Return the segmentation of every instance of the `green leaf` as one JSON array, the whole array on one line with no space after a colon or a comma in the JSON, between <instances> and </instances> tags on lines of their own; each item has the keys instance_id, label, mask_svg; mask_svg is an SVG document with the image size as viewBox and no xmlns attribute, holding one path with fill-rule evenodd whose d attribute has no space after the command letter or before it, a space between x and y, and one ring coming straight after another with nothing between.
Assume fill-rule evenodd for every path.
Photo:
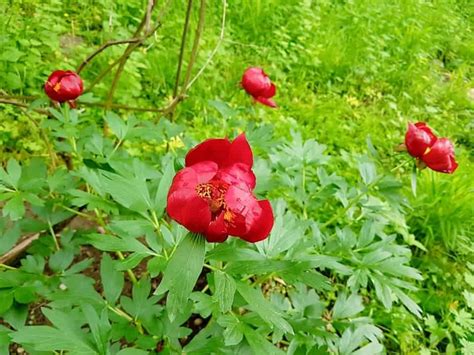
<instances>
[{"instance_id":1,"label":"green leaf","mask_svg":"<svg viewBox=\"0 0 474 355\"><path fill-rule=\"evenodd\" d=\"M244 325L237 317L228 315L224 315L217 318L217 323L225 329L223 333L225 344L227 346L231 346L239 344L243 338L243 329Z\"/></svg>"},{"instance_id":2,"label":"green leaf","mask_svg":"<svg viewBox=\"0 0 474 355\"><path fill-rule=\"evenodd\" d=\"M136 239L131 237L126 238L111 236L113 235L100 234L96 234L92 233L85 236L85 239L95 247L98 249L105 251L126 251L140 253L142 254L155 255L151 250L146 247L146 246Z\"/></svg>"},{"instance_id":3,"label":"green leaf","mask_svg":"<svg viewBox=\"0 0 474 355\"><path fill-rule=\"evenodd\" d=\"M113 260L107 253L103 253L101 262L100 267L100 273L105 297L107 301L111 304L115 304L119 297L122 291L124 284L124 278L123 274L115 269Z\"/></svg>"},{"instance_id":4,"label":"green leaf","mask_svg":"<svg viewBox=\"0 0 474 355\"><path fill-rule=\"evenodd\" d=\"M4 291L0 291L0 314L2 314L5 312L12 306L13 302L13 292L10 290L2 290Z\"/></svg>"},{"instance_id":5,"label":"green leaf","mask_svg":"<svg viewBox=\"0 0 474 355\"><path fill-rule=\"evenodd\" d=\"M142 350L134 348L126 348L121 350L115 355L146 355L150 353L147 351Z\"/></svg>"},{"instance_id":6,"label":"green leaf","mask_svg":"<svg viewBox=\"0 0 474 355\"><path fill-rule=\"evenodd\" d=\"M29 309L28 305L20 304L14 304L14 306L12 307L6 312L2 315L2 318L15 329L19 329L23 327L25 325L28 315L28 309Z\"/></svg>"},{"instance_id":7,"label":"green leaf","mask_svg":"<svg viewBox=\"0 0 474 355\"><path fill-rule=\"evenodd\" d=\"M361 312L364 308L362 304L362 298L356 294L351 294L348 298L345 292L339 293L339 295L334 306L333 311L333 318L338 319L349 318L354 316Z\"/></svg>"},{"instance_id":8,"label":"green leaf","mask_svg":"<svg viewBox=\"0 0 474 355\"><path fill-rule=\"evenodd\" d=\"M375 181L377 175L375 166L376 165L369 161L364 161L365 159L361 161L360 161L358 166L360 174L365 184L368 185Z\"/></svg>"},{"instance_id":9,"label":"green leaf","mask_svg":"<svg viewBox=\"0 0 474 355\"><path fill-rule=\"evenodd\" d=\"M10 339L9 334L11 331L11 330L1 325L0 326L0 354L9 354Z\"/></svg>"},{"instance_id":10,"label":"green leaf","mask_svg":"<svg viewBox=\"0 0 474 355\"><path fill-rule=\"evenodd\" d=\"M215 292L214 296L218 301L219 307L222 313L225 313L231 310L233 302L236 289L236 285L234 279L227 274L221 271L215 271L214 274L215 288Z\"/></svg>"},{"instance_id":11,"label":"green leaf","mask_svg":"<svg viewBox=\"0 0 474 355\"><path fill-rule=\"evenodd\" d=\"M7 170L10 178L10 182L13 187L18 188L18 184L22 174L22 169L19 163L14 159L9 159L7 165Z\"/></svg>"},{"instance_id":12,"label":"green leaf","mask_svg":"<svg viewBox=\"0 0 474 355\"><path fill-rule=\"evenodd\" d=\"M266 338L253 329L248 326L244 326L244 334L246 339L254 353L255 354L284 354L284 352L271 344Z\"/></svg>"},{"instance_id":13,"label":"green leaf","mask_svg":"<svg viewBox=\"0 0 474 355\"><path fill-rule=\"evenodd\" d=\"M137 177L131 178L124 177L120 175L102 170L102 175L103 187L112 197L116 201L123 206L133 211L140 212L145 212L147 209L152 207L149 192L146 184L146 180Z\"/></svg>"},{"instance_id":14,"label":"green leaf","mask_svg":"<svg viewBox=\"0 0 474 355\"><path fill-rule=\"evenodd\" d=\"M271 325L281 330L286 333L294 334L291 325L278 313L273 305L268 301L264 297L261 291L254 288L250 286L243 282L237 282L236 285L238 291L249 305L251 309L255 312L265 321Z\"/></svg>"},{"instance_id":15,"label":"green leaf","mask_svg":"<svg viewBox=\"0 0 474 355\"><path fill-rule=\"evenodd\" d=\"M163 173L163 175L160 181L155 198L155 210L161 213L164 209L166 205L167 201L167 195L173 179L174 175L175 175L174 162L173 160L170 160L167 165Z\"/></svg>"},{"instance_id":16,"label":"green leaf","mask_svg":"<svg viewBox=\"0 0 474 355\"><path fill-rule=\"evenodd\" d=\"M35 287L31 285L29 286L22 286L18 288L15 289L14 296L16 302L24 304L28 304L36 300L36 287Z\"/></svg>"},{"instance_id":17,"label":"green leaf","mask_svg":"<svg viewBox=\"0 0 474 355\"><path fill-rule=\"evenodd\" d=\"M21 219L24 215L25 213L25 209L21 195L16 195L6 203L3 207L3 216L10 216L10 219L14 221Z\"/></svg>"},{"instance_id":18,"label":"green leaf","mask_svg":"<svg viewBox=\"0 0 474 355\"><path fill-rule=\"evenodd\" d=\"M201 235L189 234L183 238L169 261L164 273L163 279L155 293L156 294L161 294L168 290L167 305L169 319L173 321L181 308L186 304L196 282L201 272L204 263L205 251L205 240Z\"/></svg>"},{"instance_id":19,"label":"green leaf","mask_svg":"<svg viewBox=\"0 0 474 355\"><path fill-rule=\"evenodd\" d=\"M87 343L83 340L74 337L70 337L68 333L48 326L26 326L11 334L13 341L20 344L26 344L31 345L32 348L38 351L56 351L60 350L71 351L72 354L87 355L96 354L96 351Z\"/></svg>"},{"instance_id":20,"label":"green leaf","mask_svg":"<svg viewBox=\"0 0 474 355\"><path fill-rule=\"evenodd\" d=\"M50 258L48 262L49 266L53 271L58 272L63 271L72 263L74 256L74 250L70 248L66 248L68 249L61 249L53 254Z\"/></svg>"},{"instance_id":21,"label":"green leaf","mask_svg":"<svg viewBox=\"0 0 474 355\"><path fill-rule=\"evenodd\" d=\"M89 304L84 304L80 307L86 318L88 323L96 345L98 350L99 350L99 354L104 355L108 354L108 349L110 336L111 326L108 320L107 316L107 312L104 307L102 314L100 318L93 307Z\"/></svg>"},{"instance_id":22,"label":"green leaf","mask_svg":"<svg viewBox=\"0 0 474 355\"><path fill-rule=\"evenodd\" d=\"M119 140L123 140L126 136L128 131L128 127L125 121L121 119L118 115L111 111L106 112L106 120L109 126L112 131L119 139Z\"/></svg>"}]
</instances>

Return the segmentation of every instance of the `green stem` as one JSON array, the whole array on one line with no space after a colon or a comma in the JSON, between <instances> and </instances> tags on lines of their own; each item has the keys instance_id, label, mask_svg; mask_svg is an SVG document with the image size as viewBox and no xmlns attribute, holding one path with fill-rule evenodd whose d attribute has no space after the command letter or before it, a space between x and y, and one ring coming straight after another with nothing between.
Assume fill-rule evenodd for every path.
<instances>
[{"instance_id":1,"label":"green stem","mask_svg":"<svg viewBox=\"0 0 474 355\"><path fill-rule=\"evenodd\" d=\"M59 242L58 244L57 238L52 226L51 222L48 219L48 228L50 233L52 237L57 251L61 250L60 249Z\"/></svg>"},{"instance_id":2,"label":"green stem","mask_svg":"<svg viewBox=\"0 0 474 355\"><path fill-rule=\"evenodd\" d=\"M16 268L2 263L0 264L0 268L4 268L8 270L17 270Z\"/></svg>"}]
</instances>

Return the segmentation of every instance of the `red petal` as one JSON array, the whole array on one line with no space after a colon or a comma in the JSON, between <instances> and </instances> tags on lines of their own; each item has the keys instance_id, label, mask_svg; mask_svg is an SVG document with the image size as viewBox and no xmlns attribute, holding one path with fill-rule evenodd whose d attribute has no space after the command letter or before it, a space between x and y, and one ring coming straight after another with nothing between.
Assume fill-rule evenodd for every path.
<instances>
[{"instance_id":1,"label":"red petal","mask_svg":"<svg viewBox=\"0 0 474 355\"><path fill-rule=\"evenodd\" d=\"M419 122L415 124L409 123L409 127L405 136L405 144L410 155L417 158L421 157L426 151L429 148L434 144L437 138L431 131L431 130L424 122Z\"/></svg>"},{"instance_id":2,"label":"red petal","mask_svg":"<svg viewBox=\"0 0 474 355\"><path fill-rule=\"evenodd\" d=\"M199 144L188 152L185 161L187 167L203 161L212 161L218 164L219 166L223 166L228 156L231 145L231 142L227 139L209 139Z\"/></svg>"},{"instance_id":3,"label":"red petal","mask_svg":"<svg viewBox=\"0 0 474 355\"><path fill-rule=\"evenodd\" d=\"M277 106L277 105L273 99L260 96L258 97L254 97L255 100L263 104L264 105L274 108L278 107Z\"/></svg>"},{"instance_id":4,"label":"red petal","mask_svg":"<svg viewBox=\"0 0 474 355\"><path fill-rule=\"evenodd\" d=\"M186 227L190 231L198 233L204 233L211 221L211 214L208 203L196 194L196 186L201 183L206 183L214 177L218 169L216 163L207 161L196 164L191 167L185 168L178 172L174 178L168 194L167 203L167 212L171 218Z\"/></svg>"},{"instance_id":5,"label":"red petal","mask_svg":"<svg viewBox=\"0 0 474 355\"><path fill-rule=\"evenodd\" d=\"M224 217L224 212L222 212L218 217L218 218L213 221L211 221L205 233L205 236L208 242L224 242L228 237L227 228L225 224Z\"/></svg>"},{"instance_id":6,"label":"red petal","mask_svg":"<svg viewBox=\"0 0 474 355\"><path fill-rule=\"evenodd\" d=\"M254 219L250 229L245 235L240 236L241 239L254 243L265 239L268 237L273 227L274 222L274 218L272 208L270 202L267 200L263 200L258 202L261 209L261 213L259 214L258 218Z\"/></svg>"},{"instance_id":7,"label":"red petal","mask_svg":"<svg viewBox=\"0 0 474 355\"><path fill-rule=\"evenodd\" d=\"M256 178L250 166L241 163L237 163L230 166L226 168L220 169L216 175L216 179L221 180L225 182L230 185L233 185L245 190L253 190L256 185Z\"/></svg>"},{"instance_id":8,"label":"red petal","mask_svg":"<svg viewBox=\"0 0 474 355\"><path fill-rule=\"evenodd\" d=\"M83 82L79 76L73 72L69 72L60 79L61 86L61 90L60 91L64 100L74 100L82 94L83 90Z\"/></svg>"},{"instance_id":9,"label":"red petal","mask_svg":"<svg viewBox=\"0 0 474 355\"><path fill-rule=\"evenodd\" d=\"M275 95L275 86L272 84L270 79L261 68L255 67L249 67L244 73L242 79L241 84L247 93L254 97L259 97L261 96L269 98Z\"/></svg>"},{"instance_id":10,"label":"red petal","mask_svg":"<svg viewBox=\"0 0 474 355\"><path fill-rule=\"evenodd\" d=\"M204 233L207 229L211 220L211 213L207 202L197 195L195 189L179 189L168 195L167 212L170 217L188 229L189 231L197 233Z\"/></svg>"},{"instance_id":11,"label":"red petal","mask_svg":"<svg viewBox=\"0 0 474 355\"><path fill-rule=\"evenodd\" d=\"M272 98L276 93L276 87L272 82L271 85L266 88L261 94L260 96L262 96L268 98Z\"/></svg>"},{"instance_id":12,"label":"red petal","mask_svg":"<svg viewBox=\"0 0 474 355\"><path fill-rule=\"evenodd\" d=\"M426 154L421 157L422 161L432 170L444 173L453 173L457 169L458 165L455 159L454 147L449 139L445 138L439 138L433 145L430 150Z\"/></svg>"},{"instance_id":13,"label":"red petal","mask_svg":"<svg viewBox=\"0 0 474 355\"><path fill-rule=\"evenodd\" d=\"M227 207L232 211L232 218L228 226L228 231L230 235L239 236L245 235L249 230L255 221L261 213L261 209L256 199L250 191L241 189L236 186L230 186L225 195L225 200Z\"/></svg>"},{"instance_id":14,"label":"red petal","mask_svg":"<svg viewBox=\"0 0 474 355\"><path fill-rule=\"evenodd\" d=\"M230 165L236 163L242 163L247 165L251 168L253 164L253 154L250 146L246 138L245 133L242 133L234 139L232 143L229 151L229 155L227 159L227 164Z\"/></svg>"},{"instance_id":15,"label":"red petal","mask_svg":"<svg viewBox=\"0 0 474 355\"><path fill-rule=\"evenodd\" d=\"M181 189L195 189L197 185L201 183L205 183L211 180L216 174L218 170L218 167L216 163L209 161L205 161L183 169L178 172L175 176L169 191L169 195L170 194L175 191Z\"/></svg>"}]
</instances>

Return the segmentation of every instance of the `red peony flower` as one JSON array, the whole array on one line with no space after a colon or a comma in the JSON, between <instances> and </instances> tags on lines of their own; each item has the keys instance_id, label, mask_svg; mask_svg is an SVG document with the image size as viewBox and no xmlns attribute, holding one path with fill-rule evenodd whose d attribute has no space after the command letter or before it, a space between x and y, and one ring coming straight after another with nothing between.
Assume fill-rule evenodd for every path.
<instances>
[{"instance_id":1,"label":"red peony flower","mask_svg":"<svg viewBox=\"0 0 474 355\"><path fill-rule=\"evenodd\" d=\"M45 84L44 88L45 92L51 100L60 102L60 103L74 100L82 94L83 90L83 84L82 80L79 75L72 71L57 70L52 73L48 78Z\"/></svg>"},{"instance_id":2,"label":"red peony flower","mask_svg":"<svg viewBox=\"0 0 474 355\"><path fill-rule=\"evenodd\" d=\"M424 163L431 169L439 172L452 174L457 168L459 166L455 160L454 148L453 145L449 139L445 138L441 138L436 140L436 141L421 158Z\"/></svg>"},{"instance_id":3,"label":"red peony flower","mask_svg":"<svg viewBox=\"0 0 474 355\"><path fill-rule=\"evenodd\" d=\"M419 122L415 124L410 123L405 138L405 144L408 151L410 155L416 158L420 158L435 142L437 138L432 132L430 128L423 122Z\"/></svg>"},{"instance_id":4,"label":"red peony flower","mask_svg":"<svg viewBox=\"0 0 474 355\"><path fill-rule=\"evenodd\" d=\"M444 173L453 173L458 166L457 162L455 160L454 147L450 140L446 138L439 138L434 135L429 127L423 122L419 122L415 124L410 123L406 134L404 147L408 151L410 155L422 162L432 170Z\"/></svg>"},{"instance_id":5,"label":"red peony flower","mask_svg":"<svg viewBox=\"0 0 474 355\"><path fill-rule=\"evenodd\" d=\"M224 242L230 235L238 237L249 242L257 242L267 238L271 231L274 221L272 208L268 200L258 201L252 192L255 187L256 179L252 171L253 159L253 154L244 134L240 134L232 143L227 139L209 139L190 150L186 157L186 167L178 172L174 178L168 194L167 203L167 213L172 218L192 232L203 234L209 242Z\"/></svg>"},{"instance_id":6,"label":"red peony flower","mask_svg":"<svg viewBox=\"0 0 474 355\"><path fill-rule=\"evenodd\" d=\"M276 103L274 102L273 97L276 93L276 88L270 79L262 69L258 67L250 67L244 72L241 83L242 86L248 94L249 94L257 101L267 106L272 107L277 107Z\"/></svg>"}]
</instances>

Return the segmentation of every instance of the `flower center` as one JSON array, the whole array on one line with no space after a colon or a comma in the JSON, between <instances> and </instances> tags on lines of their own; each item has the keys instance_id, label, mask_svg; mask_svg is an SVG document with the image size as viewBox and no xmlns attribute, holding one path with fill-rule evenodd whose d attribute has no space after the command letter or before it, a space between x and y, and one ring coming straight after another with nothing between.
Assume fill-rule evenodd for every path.
<instances>
[{"instance_id":1,"label":"flower center","mask_svg":"<svg viewBox=\"0 0 474 355\"><path fill-rule=\"evenodd\" d=\"M217 180L208 182L197 185L196 189L196 193L202 198L208 202L210 209L213 214L218 214L227 208L224 198L226 192L229 186L227 183Z\"/></svg>"}]
</instances>

